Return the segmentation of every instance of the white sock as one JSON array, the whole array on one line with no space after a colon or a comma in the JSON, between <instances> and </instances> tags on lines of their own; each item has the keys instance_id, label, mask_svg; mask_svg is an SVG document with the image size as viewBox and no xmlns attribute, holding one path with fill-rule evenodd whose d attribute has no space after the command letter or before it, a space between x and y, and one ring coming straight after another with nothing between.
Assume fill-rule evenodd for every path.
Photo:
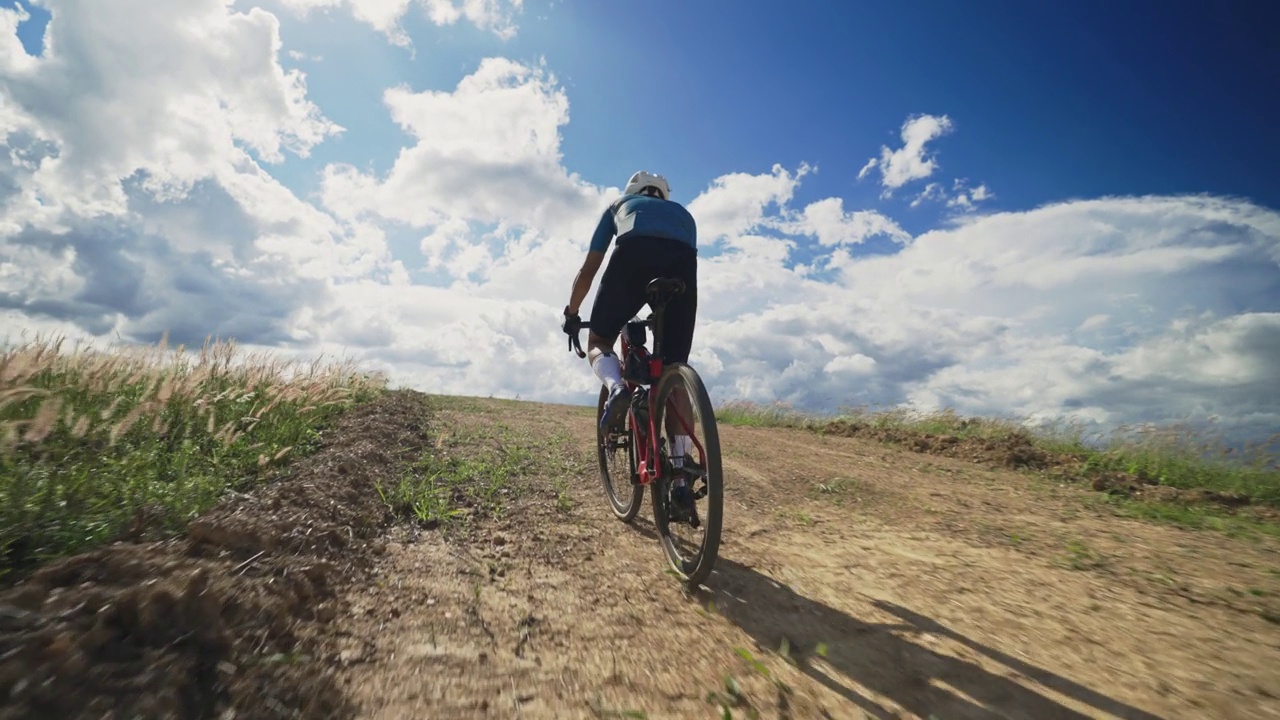
<instances>
[{"instance_id":1,"label":"white sock","mask_svg":"<svg viewBox=\"0 0 1280 720\"><path fill-rule=\"evenodd\" d=\"M692 440L688 435L672 435L671 442L671 455L672 463L675 468L682 468L684 458L692 451Z\"/></svg>"},{"instance_id":2,"label":"white sock","mask_svg":"<svg viewBox=\"0 0 1280 720\"><path fill-rule=\"evenodd\" d=\"M614 354L600 354L592 364L593 369L595 373L608 390L612 390L615 385L622 383L621 368L619 359Z\"/></svg>"}]
</instances>

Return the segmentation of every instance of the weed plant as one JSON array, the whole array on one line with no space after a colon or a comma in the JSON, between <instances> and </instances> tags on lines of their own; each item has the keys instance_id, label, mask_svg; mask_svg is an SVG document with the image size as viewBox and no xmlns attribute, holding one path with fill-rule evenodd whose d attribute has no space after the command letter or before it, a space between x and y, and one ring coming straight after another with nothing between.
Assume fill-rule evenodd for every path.
<instances>
[{"instance_id":1,"label":"weed plant","mask_svg":"<svg viewBox=\"0 0 1280 720\"><path fill-rule=\"evenodd\" d=\"M357 372L350 362L293 363L264 354L241 355L233 342L208 342L197 352L164 347L64 350L63 340L38 340L12 345L0 353L0 582L39 563L110 541L142 526L174 534L231 490L243 490L259 482L281 463L315 448L320 428L337 413L382 391L384 379Z\"/></svg>"}]
</instances>

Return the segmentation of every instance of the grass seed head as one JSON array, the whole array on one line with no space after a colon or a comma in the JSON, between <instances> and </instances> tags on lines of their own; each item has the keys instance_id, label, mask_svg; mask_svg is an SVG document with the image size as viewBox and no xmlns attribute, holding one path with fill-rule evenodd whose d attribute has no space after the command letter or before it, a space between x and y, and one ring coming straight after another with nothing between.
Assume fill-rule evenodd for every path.
<instances>
[{"instance_id":1,"label":"grass seed head","mask_svg":"<svg viewBox=\"0 0 1280 720\"><path fill-rule=\"evenodd\" d=\"M62 403L61 399L57 397L49 397L42 403L36 415L29 425L23 436L24 441L30 443L38 443L44 440L56 426L58 414Z\"/></svg>"}]
</instances>

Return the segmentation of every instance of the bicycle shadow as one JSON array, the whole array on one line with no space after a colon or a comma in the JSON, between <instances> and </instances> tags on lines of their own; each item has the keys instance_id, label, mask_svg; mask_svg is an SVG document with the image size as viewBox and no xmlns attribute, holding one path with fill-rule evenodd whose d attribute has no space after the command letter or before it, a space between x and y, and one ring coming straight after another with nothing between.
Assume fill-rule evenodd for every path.
<instances>
[{"instance_id":1,"label":"bicycle shadow","mask_svg":"<svg viewBox=\"0 0 1280 720\"><path fill-rule=\"evenodd\" d=\"M721 556L707 585L690 593L704 608L734 623L764 648L777 651L785 639L799 668L808 676L880 720L899 717L843 683L840 676L892 700L916 716L972 719L1019 718L1081 720L1092 717L1063 705L1006 676L990 672L971 662L939 653L901 636L901 632L943 636L1004 665L1012 676L1022 676L1095 709L1128 720L1163 720L1158 717L978 642L908 609L886 601L872 601L877 607L903 620L897 624L864 622L825 604L805 597L783 584L753 569ZM652 525L632 523L637 532L656 539ZM810 663L820 645L826 646L822 663ZM822 670L822 664L836 671L834 675Z\"/></svg>"}]
</instances>

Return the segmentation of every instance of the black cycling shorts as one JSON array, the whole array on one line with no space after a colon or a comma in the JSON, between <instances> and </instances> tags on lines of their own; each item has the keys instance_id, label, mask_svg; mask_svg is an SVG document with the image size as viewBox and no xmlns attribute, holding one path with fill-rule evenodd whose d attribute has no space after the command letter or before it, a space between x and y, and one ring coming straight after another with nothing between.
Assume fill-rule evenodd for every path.
<instances>
[{"instance_id":1,"label":"black cycling shorts","mask_svg":"<svg viewBox=\"0 0 1280 720\"><path fill-rule=\"evenodd\" d=\"M686 285L685 291L670 301L664 314L663 359L666 363L687 363L692 344L697 308L697 250L683 242L662 238L629 238L617 244L602 276L589 319L591 331L612 347L625 324L637 316L646 302L646 288L649 282L660 277L681 279Z\"/></svg>"}]
</instances>

